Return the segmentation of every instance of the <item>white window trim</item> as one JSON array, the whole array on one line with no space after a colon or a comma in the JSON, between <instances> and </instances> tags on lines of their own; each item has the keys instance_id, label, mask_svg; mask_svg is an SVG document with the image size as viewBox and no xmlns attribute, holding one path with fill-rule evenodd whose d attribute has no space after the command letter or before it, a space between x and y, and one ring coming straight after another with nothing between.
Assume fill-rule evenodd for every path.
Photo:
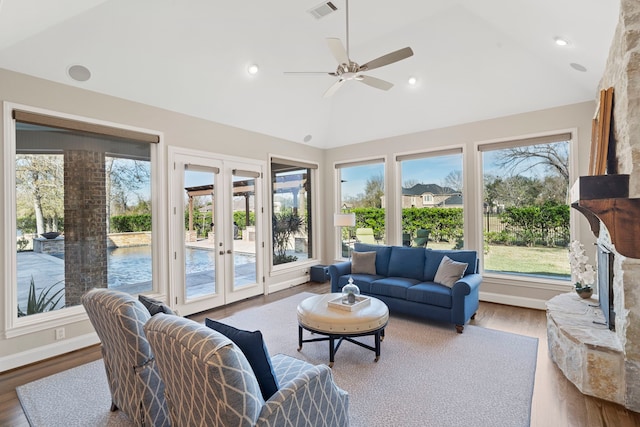
<instances>
[{"instance_id":1,"label":"white window trim","mask_svg":"<svg viewBox=\"0 0 640 427\"><path fill-rule=\"evenodd\" d=\"M482 178L484 167L482 160L482 152L492 149L498 149L506 147L511 140L514 146L530 145L522 142L540 140L558 135L570 134L569 145L569 183L574 182L578 173L578 155L577 151L578 128L568 128L549 131L474 142L474 150L476 174ZM484 254L479 254L479 272L491 282L499 283L501 278L511 282L518 282L523 286L534 288L549 289L544 286L549 286L555 290L565 290L567 281L549 278L540 278L533 276L523 276L484 270ZM476 238L482 248L484 244L482 208L474 217L476 232ZM476 187L475 196L475 206L483 206L484 179L477 179L475 183ZM573 210L570 208L570 218L569 229L570 235L579 237L578 228Z\"/></svg>"},{"instance_id":2,"label":"white window trim","mask_svg":"<svg viewBox=\"0 0 640 427\"><path fill-rule=\"evenodd\" d=\"M305 159L289 157L270 153L267 169L269 178L264 180L269 189L269 203L267 203L267 210L265 220L269 222L268 233L268 240L265 240L265 245L268 245L267 258L270 278L285 274L292 270L296 270L302 267L308 267L317 264L320 258L319 253L323 243L322 238L321 227L319 219L320 217L320 184L319 163ZM313 236L313 257L277 265L273 265L273 231L271 226L273 215L273 184L271 181L272 171L271 166L274 160L277 164L278 160L288 161L294 163L298 163L301 168L304 167L309 169L312 177L311 199L312 205L311 213L312 221L312 227L311 232Z\"/></svg>"},{"instance_id":3,"label":"white window trim","mask_svg":"<svg viewBox=\"0 0 640 427\"><path fill-rule=\"evenodd\" d=\"M164 134L158 131L48 110L4 101L3 106L4 144L4 223L4 234L7 238L4 244L4 277L5 313L3 337L7 339L40 331L43 327L52 328L82 321L89 320L82 305L18 318L17 313L17 270L17 242L8 236L16 236L16 211L15 171L16 129L15 122L11 112L15 109L78 121L159 135L160 141L151 148L152 181L152 213L153 247L152 247L154 295L166 294L167 290L166 272L160 267L166 264L162 258L166 254L167 243L166 234L159 231L164 229L166 205L164 186Z\"/></svg>"}]
</instances>

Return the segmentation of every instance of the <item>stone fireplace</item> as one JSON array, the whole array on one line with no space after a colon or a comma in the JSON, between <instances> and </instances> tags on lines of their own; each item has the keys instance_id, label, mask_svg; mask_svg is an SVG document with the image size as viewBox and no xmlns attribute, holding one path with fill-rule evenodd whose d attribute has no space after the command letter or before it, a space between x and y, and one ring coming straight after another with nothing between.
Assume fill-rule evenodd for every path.
<instances>
[{"instance_id":1,"label":"stone fireplace","mask_svg":"<svg viewBox=\"0 0 640 427\"><path fill-rule=\"evenodd\" d=\"M585 215L598 239L598 243L611 251L613 263L610 267L613 275L612 293L615 316L615 330L610 330L596 299L583 300L573 293L556 296L547 303L548 335L550 356L568 378L584 393L618 403L633 411L640 412L640 3L636 0L621 0L620 18L612 44L605 72L599 89L614 88L612 139L615 143L615 156L609 159L609 174L601 177L582 177L579 192L581 196L574 206ZM582 199L588 193L583 186L590 178L606 182L589 200ZM628 181L625 188L618 183L620 179Z\"/></svg>"}]
</instances>

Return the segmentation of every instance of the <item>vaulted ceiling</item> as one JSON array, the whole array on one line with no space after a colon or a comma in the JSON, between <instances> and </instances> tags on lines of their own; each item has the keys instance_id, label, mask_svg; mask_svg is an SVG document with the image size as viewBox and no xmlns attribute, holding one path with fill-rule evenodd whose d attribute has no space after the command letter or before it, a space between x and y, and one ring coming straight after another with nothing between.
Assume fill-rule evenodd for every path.
<instances>
[{"instance_id":1,"label":"vaulted ceiling","mask_svg":"<svg viewBox=\"0 0 640 427\"><path fill-rule=\"evenodd\" d=\"M350 0L350 58L360 64L409 45L414 51L413 57L366 73L395 84L388 92L354 81L347 82L329 99L322 95L338 78L327 75L287 75L287 71L335 71L337 64L326 43L326 37L338 37L345 43L345 0L330 0L338 9L318 20L307 11L323 3L319 0L238 0L225 2L214 0L0 0L0 68L3 68L310 145L327 148L595 99L618 18L618 0L392 0ZM73 80L67 72L73 64L89 68L92 78L83 82ZM253 63L259 66L259 73L249 76L246 68ZM568 46L556 46L554 38L566 38ZM411 75L418 80L414 87L406 83Z\"/></svg>"}]
</instances>

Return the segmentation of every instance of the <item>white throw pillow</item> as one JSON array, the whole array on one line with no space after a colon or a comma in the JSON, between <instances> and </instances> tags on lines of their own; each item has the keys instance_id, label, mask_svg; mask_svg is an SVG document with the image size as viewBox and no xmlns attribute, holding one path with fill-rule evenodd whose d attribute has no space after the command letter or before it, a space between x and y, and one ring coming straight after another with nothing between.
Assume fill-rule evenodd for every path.
<instances>
[{"instance_id":1,"label":"white throw pillow","mask_svg":"<svg viewBox=\"0 0 640 427\"><path fill-rule=\"evenodd\" d=\"M351 274L363 274L376 275L376 268L375 264L376 256L375 250L370 252L353 252L352 257Z\"/></svg>"},{"instance_id":2,"label":"white throw pillow","mask_svg":"<svg viewBox=\"0 0 640 427\"><path fill-rule=\"evenodd\" d=\"M455 261L444 255L434 278L434 282L441 284L450 288L461 278L462 278L469 264Z\"/></svg>"}]
</instances>

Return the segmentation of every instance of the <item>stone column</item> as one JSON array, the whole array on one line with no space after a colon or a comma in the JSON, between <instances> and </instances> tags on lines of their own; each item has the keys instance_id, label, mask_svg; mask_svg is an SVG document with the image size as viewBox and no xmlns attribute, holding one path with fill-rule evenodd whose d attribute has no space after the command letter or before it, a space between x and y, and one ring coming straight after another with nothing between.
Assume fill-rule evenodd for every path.
<instances>
[{"instance_id":1,"label":"stone column","mask_svg":"<svg viewBox=\"0 0 640 427\"><path fill-rule=\"evenodd\" d=\"M613 131L615 142L618 173L630 175L630 198L640 198L640 2L636 0L621 0L619 22L612 43L605 71L599 89L614 88ZM624 378L620 381L626 385L626 389L624 406L634 411L640 411L640 336L640 260L626 258L617 253L614 268L614 300L616 315L616 332L623 346L625 362ZM610 243L610 237L602 229L600 239Z\"/></svg>"},{"instance_id":2,"label":"stone column","mask_svg":"<svg viewBox=\"0 0 640 427\"><path fill-rule=\"evenodd\" d=\"M81 150L64 150L64 176L65 196L64 200L65 250L65 303L67 307L80 304L80 298L87 291L93 288L104 288L108 287L107 276L107 202L105 172L105 152Z\"/></svg>"}]
</instances>

